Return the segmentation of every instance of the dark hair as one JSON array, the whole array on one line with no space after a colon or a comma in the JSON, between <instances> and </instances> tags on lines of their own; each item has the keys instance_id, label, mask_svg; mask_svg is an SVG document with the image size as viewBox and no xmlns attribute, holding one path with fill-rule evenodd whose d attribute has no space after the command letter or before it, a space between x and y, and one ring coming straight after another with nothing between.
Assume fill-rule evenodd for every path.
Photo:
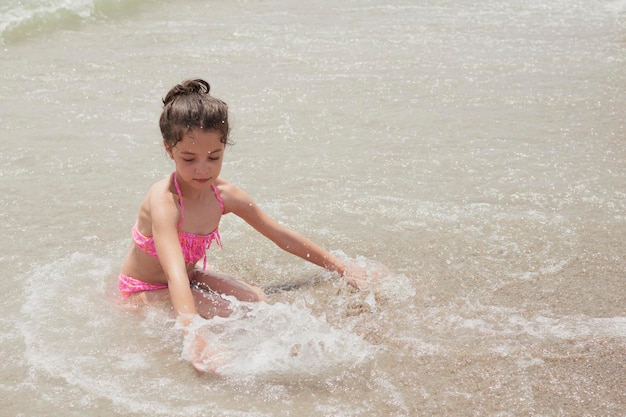
<instances>
[{"instance_id":1,"label":"dark hair","mask_svg":"<svg viewBox=\"0 0 626 417\"><path fill-rule=\"evenodd\" d=\"M186 81L173 87L167 94L163 100L164 106L160 118L159 124L163 139L168 146L173 147L182 139L184 133L197 129L221 132L222 136L221 142L225 144L231 144L229 137L228 107L226 103L210 95L210 84L202 79L195 79Z\"/></svg>"}]
</instances>

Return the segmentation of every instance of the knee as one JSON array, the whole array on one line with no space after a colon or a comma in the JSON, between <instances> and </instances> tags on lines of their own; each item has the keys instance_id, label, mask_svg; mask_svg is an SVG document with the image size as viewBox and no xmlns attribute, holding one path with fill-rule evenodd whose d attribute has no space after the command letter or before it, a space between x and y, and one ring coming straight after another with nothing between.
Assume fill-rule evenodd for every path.
<instances>
[{"instance_id":1,"label":"knee","mask_svg":"<svg viewBox=\"0 0 626 417\"><path fill-rule=\"evenodd\" d=\"M253 285L251 290L250 299L249 301L254 302L268 302L268 298L264 292L260 287Z\"/></svg>"}]
</instances>

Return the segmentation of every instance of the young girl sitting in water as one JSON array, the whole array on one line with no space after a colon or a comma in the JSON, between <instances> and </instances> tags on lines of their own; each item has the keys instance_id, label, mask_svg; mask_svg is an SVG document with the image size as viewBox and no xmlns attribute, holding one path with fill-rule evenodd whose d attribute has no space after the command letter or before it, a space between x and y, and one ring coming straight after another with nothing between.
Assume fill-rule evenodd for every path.
<instances>
[{"instance_id":1,"label":"young girl sitting in water","mask_svg":"<svg viewBox=\"0 0 626 417\"><path fill-rule=\"evenodd\" d=\"M347 283L355 287L364 276L356 267L348 267L329 253L301 235L279 224L262 211L248 194L219 176L229 135L228 109L225 103L209 94L210 86L206 81L198 79L184 82L172 88L163 100L164 106L160 119L160 126L166 152L175 163L175 172L152 185L140 206L138 217L132 231L133 244L126 257L119 276L118 287L123 297L140 297L145 301L161 299L168 294L177 317L184 329L188 329L196 314L206 318L228 314L228 303L219 294L229 295L246 302L267 301L267 297L260 288L237 279L207 270L206 252L213 243L221 246L218 225L223 214L234 213L281 248L343 277ZM193 365L203 370L206 357L206 341L196 336ZM196 263L201 260L203 268L197 268Z\"/></svg>"}]
</instances>

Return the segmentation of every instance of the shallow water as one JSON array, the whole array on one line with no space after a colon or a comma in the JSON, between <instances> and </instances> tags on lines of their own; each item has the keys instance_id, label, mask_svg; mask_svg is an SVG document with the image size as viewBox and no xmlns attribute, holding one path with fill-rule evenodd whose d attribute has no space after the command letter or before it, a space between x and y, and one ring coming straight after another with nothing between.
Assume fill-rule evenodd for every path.
<instances>
[{"instance_id":1,"label":"shallow water","mask_svg":"<svg viewBox=\"0 0 626 417\"><path fill-rule=\"evenodd\" d=\"M0 408L5 416L203 415L230 416L603 415L626 416L626 259L626 156L624 118L626 103L626 3L622 1L402 1L391 5L380 1L314 2L276 1L182 2L84 1L48 1L0 2L0 59L1 222L0 264L5 285L1 322ZM233 318L203 323L215 332L224 358L220 376L197 374L184 359L184 343L167 307L133 310L118 301L115 283L139 203L150 184L173 170L161 147L157 125L160 99L172 84L195 75L210 80L214 94L230 104L235 145L228 150L222 175L248 191L269 214L342 257L353 258L381 276L368 291L352 292L331 275L280 252L235 218L224 217L221 227L224 249L210 251L211 267L262 285L275 303L271 306L239 306Z\"/></svg>"}]
</instances>

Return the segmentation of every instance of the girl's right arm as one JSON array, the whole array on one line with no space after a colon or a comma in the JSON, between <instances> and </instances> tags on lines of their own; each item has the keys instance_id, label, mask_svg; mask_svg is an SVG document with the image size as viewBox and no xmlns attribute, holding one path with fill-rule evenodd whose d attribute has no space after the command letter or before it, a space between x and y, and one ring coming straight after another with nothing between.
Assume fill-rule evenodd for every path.
<instances>
[{"instance_id":1,"label":"girl's right arm","mask_svg":"<svg viewBox=\"0 0 626 417\"><path fill-rule=\"evenodd\" d=\"M184 258L180 244L178 234L179 213L174 198L166 193L155 193L150 199L152 222L152 231L156 248L161 266L167 278L170 297L177 319L182 326L184 335L191 336L191 355L190 362L198 371L215 371L211 359L215 352L208 346L206 338L200 333L193 330L193 321L197 316L194 299L190 288L188 275Z\"/></svg>"},{"instance_id":2,"label":"girl's right arm","mask_svg":"<svg viewBox=\"0 0 626 417\"><path fill-rule=\"evenodd\" d=\"M172 304L178 319L186 321L196 313L194 300L191 291L185 262L179 240L177 227L180 215L174 198L170 193L154 191L150 199L150 203L152 226L152 232L159 261L167 279Z\"/></svg>"}]
</instances>

